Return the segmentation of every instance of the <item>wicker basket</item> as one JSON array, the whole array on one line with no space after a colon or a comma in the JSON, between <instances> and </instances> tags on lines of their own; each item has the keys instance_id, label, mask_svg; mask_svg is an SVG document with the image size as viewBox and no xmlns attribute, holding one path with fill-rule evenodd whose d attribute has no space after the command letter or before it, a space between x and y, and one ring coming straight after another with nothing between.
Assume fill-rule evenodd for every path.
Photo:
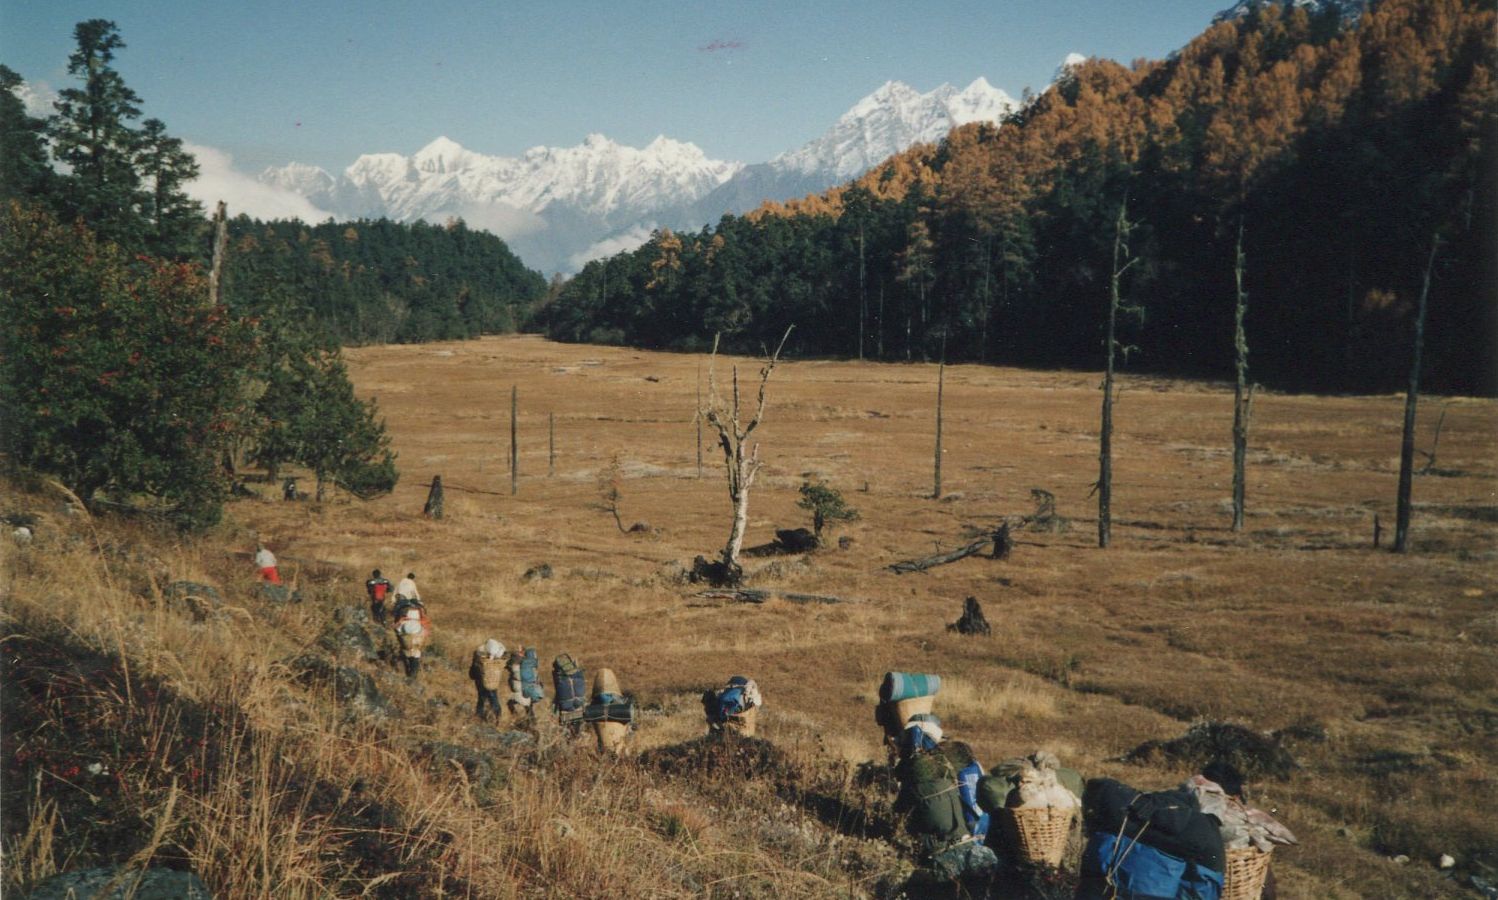
<instances>
[{"instance_id":1,"label":"wicker basket","mask_svg":"<svg viewBox=\"0 0 1498 900\"><path fill-rule=\"evenodd\" d=\"M623 722L603 721L591 722L596 738L599 751L615 755L622 755L624 748L625 742L629 729L629 725Z\"/></svg>"},{"instance_id":2,"label":"wicker basket","mask_svg":"<svg viewBox=\"0 0 1498 900\"><path fill-rule=\"evenodd\" d=\"M729 716L724 724L725 729L734 731L743 737L753 737L757 729L757 714L759 707L751 707L740 714Z\"/></svg>"},{"instance_id":3,"label":"wicker basket","mask_svg":"<svg viewBox=\"0 0 1498 900\"><path fill-rule=\"evenodd\" d=\"M1005 838L1016 854L1025 861L1059 867L1064 855L1075 810L1049 807L1018 807L999 810L999 817Z\"/></svg>"},{"instance_id":4,"label":"wicker basket","mask_svg":"<svg viewBox=\"0 0 1498 900\"><path fill-rule=\"evenodd\" d=\"M1262 851L1251 846L1246 848L1227 850L1225 877L1221 900L1259 900L1268 875L1271 859L1271 851Z\"/></svg>"},{"instance_id":5,"label":"wicker basket","mask_svg":"<svg viewBox=\"0 0 1498 900\"><path fill-rule=\"evenodd\" d=\"M898 723L898 728L902 730L911 717L918 714L929 714L933 711L934 695L928 695L893 702L894 712L894 721Z\"/></svg>"}]
</instances>

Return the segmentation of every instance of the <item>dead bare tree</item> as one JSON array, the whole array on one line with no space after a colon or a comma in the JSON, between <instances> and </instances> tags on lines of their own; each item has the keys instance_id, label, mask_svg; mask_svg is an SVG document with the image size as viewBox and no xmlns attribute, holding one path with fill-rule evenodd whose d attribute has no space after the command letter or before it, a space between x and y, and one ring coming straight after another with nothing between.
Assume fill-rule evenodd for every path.
<instances>
[{"instance_id":1,"label":"dead bare tree","mask_svg":"<svg viewBox=\"0 0 1498 900\"><path fill-rule=\"evenodd\" d=\"M1441 238L1437 235L1433 238L1425 269L1415 323L1411 371L1405 406L1401 450L1401 459L1397 493L1397 507L1393 551L1400 553L1407 552L1408 536L1412 507L1411 499L1414 453L1416 413L1429 292L1436 258Z\"/></svg>"},{"instance_id":2,"label":"dead bare tree","mask_svg":"<svg viewBox=\"0 0 1498 900\"><path fill-rule=\"evenodd\" d=\"M1121 351L1126 357L1130 347L1120 345L1116 338L1116 322L1120 311L1142 317L1142 307L1122 305L1120 285L1122 277L1139 259L1129 256L1128 238L1133 225L1127 218L1127 193L1121 203L1116 221L1110 280L1110 297L1106 328L1106 359L1100 429L1099 478L1096 487L1098 498L1098 540L1100 549L1108 547L1111 537L1111 489L1112 463L1111 446L1115 355Z\"/></svg>"},{"instance_id":3,"label":"dead bare tree","mask_svg":"<svg viewBox=\"0 0 1498 900\"><path fill-rule=\"evenodd\" d=\"M1245 469L1249 422L1253 391L1247 387L1247 366L1248 348L1244 327L1244 319L1247 311L1248 295L1243 286L1245 259L1243 248L1243 224L1240 220L1235 251L1235 284L1236 288L1234 345L1236 375L1234 401L1233 446L1233 501L1232 531L1240 532L1244 529L1246 485Z\"/></svg>"},{"instance_id":4,"label":"dead bare tree","mask_svg":"<svg viewBox=\"0 0 1498 900\"><path fill-rule=\"evenodd\" d=\"M941 352L938 374L938 388L936 400L936 414L935 418L936 426L934 456L934 475L932 499L940 500L942 496L942 473L943 403L945 359L946 329L943 325Z\"/></svg>"},{"instance_id":5,"label":"dead bare tree","mask_svg":"<svg viewBox=\"0 0 1498 900\"><path fill-rule=\"evenodd\" d=\"M767 400L766 387L793 326L786 330L777 348L766 359L759 372L759 386L755 408L748 421L744 421L738 377L737 366L732 367L732 397L726 402L717 393L714 364L719 342L715 339L708 369L708 401L701 413L706 422L715 428L724 454L726 474L733 513L733 521L727 542L722 552L720 582L727 584L738 583L742 578L742 570L738 561L747 527L749 492L762 465L757 442L750 444L749 438L762 422Z\"/></svg>"},{"instance_id":6,"label":"dead bare tree","mask_svg":"<svg viewBox=\"0 0 1498 900\"><path fill-rule=\"evenodd\" d=\"M220 302L222 273L227 245L227 214L225 201L218 201L213 218L214 226L214 236L211 266L208 282L210 304L217 306Z\"/></svg>"},{"instance_id":7,"label":"dead bare tree","mask_svg":"<svg viewBox=\"0 0 1498 900\"><path fill-rule=\"evenodd\" d=\"M512 385L510 427L510 453L509 457L510 477L510 495L516 494L518 490L518 426L517 422L518 404L518 387Z\"/></svg>"},{"instance_id":8,"label":"dead bare tree","mask_svg":"<svg viewBox=\"0 0 1498 900\"><path fill-rule=\"evenodd\" d=\"M1447 407L1443 405L1435 427L1432 446L1430 451L1421 450L1417 451L1427 459L1426 464L1415 474L1422 475L1427 475L1435 472L1439 441L1447 411Z\"/></svg>"}]
</instances>

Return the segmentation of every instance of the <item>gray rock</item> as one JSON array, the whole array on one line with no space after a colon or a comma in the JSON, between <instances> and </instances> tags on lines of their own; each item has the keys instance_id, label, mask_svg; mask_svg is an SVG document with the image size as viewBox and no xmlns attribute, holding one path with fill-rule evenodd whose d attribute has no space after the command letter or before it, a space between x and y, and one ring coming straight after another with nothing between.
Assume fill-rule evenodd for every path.
<instances>
[{"instance_id":1,"label":"gray rock","mask_svg":"<svg viewBox=\"0 0 1498 900\"><path fill-rule=\"evenodd\" d=\"M335 611L333 623L319 636L318 646L340 657L350 656L369 661L379 659L379 648L370 630L369 613L364 607L341 607Z\"/></svg>"},{"instance_id":2,"label":"gray rock","mask_svg":"<svg viewBox=\"0 0 1498 900\"><path fill-rule=\"evenodd\" d=\"M443 742L429 742L421 745L422 751L430 758L432 771L438 774L452 774L455 766L463 770L470 784L483 787L493 775L493 768L488 756L481 751L465 746Z\"/></svg>"},{"instance_id":3,"label":"gray rock","mask_svg":"<svg viewBox=\"0 0 1498 900\"><path fill-rule=\"evenodd\" d=\"M278 585L264 582L259 585L258 593L261 598L274 603L299 603L303 601L303 597L299 591L292 590L284 585Z\"/></svg>"},{"instance_id":4,"label":"gray rock","mask_svg":"<svg viewBox=\"0 0 1498 900\"><path fill-rule=\"evenodd\" d=\"M288 661L287 665L302 684L331 687L335 698L350 712L357 715L383 716L392 715L393 711L386 699L377 687L372 676L367 673L351 667L337 665L334 661L316 653L305 653Z\"/></svg>"},{"instance_id":5,"label":"gray rock","mask_svg":"<svg viewBox=\"0 0 1498 900\"><path fill-rule=\"evenodd\" d=\"M86 897L101 900L125 900L132 897L136 900L211 900L212 895L196 873L158 868L139 870L127 874L106 894L101 892L120 871L115 867L103 867L55 875L37 884L27 896L32 900L81 900Z\"/></svg>"},{"instance_id":6,"label":"gray rock","mask_svg":"<svg viewBox=\"0 0 1498 900\"><path fill-rule=\"evenodd\" d=\"M204 621L210 618L217 618L223 603L222 597L217 588L208 584L185 580L168 583L163 591L163 598L168 608L188 613L198 621Z\"/></svg>"}]
</instances>

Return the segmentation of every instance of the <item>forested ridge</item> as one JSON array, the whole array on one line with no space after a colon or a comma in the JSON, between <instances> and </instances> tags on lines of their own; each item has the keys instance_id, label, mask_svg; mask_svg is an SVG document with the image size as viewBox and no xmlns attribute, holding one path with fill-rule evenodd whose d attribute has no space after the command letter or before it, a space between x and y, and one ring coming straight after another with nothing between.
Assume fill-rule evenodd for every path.
<instances>
[{"instance_id":1,"label":"forested ridge","mask_svg":"<svg viewBox=\"0 0 1498 900\"><path fill-rule=\"evenodd\" d=\"M1434 242L1436 250L1426 344L1426 384L1434 390L1493 393L1498 326L1498 268L1495 264L1495 20L1493 0L1384 0L1356 21L1266 3L1243 19L1217 23L1169 59L1124 65L1097 58L1078 65L998 127L982 124L955 129L940 145L915 147L844 186L799 201L765 206L692 234L660 230L640 249L590 263L541 310L536 323L554 338L682 349L704 348L720 332L726 346L747 351L770 345L794 321L796 353L895 360L947 359L1051 366L1099 366L1116 218L1126 197L1134 264L1124 288L1145 314L1127 333L1130 369L1218 377L1232 370L1235 242L1242 228L1253 380L1277 386L1329 390L1383 390L1407 377L1415 300Z\"/></svg>"},{"instance_id":2,"label":"forested ridge","mask_svg":"<svg viewBox=\"0 0 1498 900\"><path fill-rule=\"evenodd\" d=\"M542 275L526 268L498 236L468 228L460 219L439 226L420 222L405 224L383 219L309 225L296 220L260 221L242 216L230 221L225 290L229 305L250 313L269 305L298 310L308 323L340 344L415 342L469 338L484 333L514 332L546 290Z\"/></svg>"}]
</instances>

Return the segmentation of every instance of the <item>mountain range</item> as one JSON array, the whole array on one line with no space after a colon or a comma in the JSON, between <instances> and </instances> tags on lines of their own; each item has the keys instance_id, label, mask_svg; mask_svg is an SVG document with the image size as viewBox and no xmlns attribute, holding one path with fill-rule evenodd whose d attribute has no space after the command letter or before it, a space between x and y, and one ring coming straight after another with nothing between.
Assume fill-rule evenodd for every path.
<instances>
[{"instance_id":1,"label":"mountain range","mask_svg":"<svg viewBox=\"0 0 1498 900\"><path fill-rule=\"evenodd\" d=\"M546 272L571 272L591 258L633 248L646 239L653 228L696 229L727 214L745 212L764 201L796 198L847 181L913 144L938 140L955 126L978 121L998 122L1016 105L1009 95L980 78L961 90L945 84L926 93L892 80L855 104L818 138L765 162L753 164L710 159L695 145L660 136L643 148L627 147L595 133L573 148L536 147L517 157L488 156L441 136L410 156L393 153L363 154L337 176L317 167L294 163L264 170L259 181L297 193L335 217L443 221L454 216L502 236L528 265Z\"/></svg>"}]
</instances>

